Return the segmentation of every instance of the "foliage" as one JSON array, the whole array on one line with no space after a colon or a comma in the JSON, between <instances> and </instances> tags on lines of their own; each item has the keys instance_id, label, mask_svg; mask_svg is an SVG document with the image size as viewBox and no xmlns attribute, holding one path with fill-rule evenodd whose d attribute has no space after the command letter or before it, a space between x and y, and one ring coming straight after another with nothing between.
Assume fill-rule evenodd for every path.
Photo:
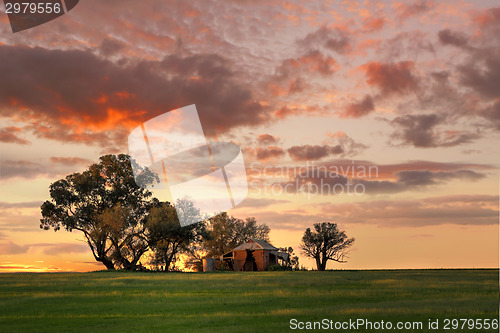
<instances>
[{"instance_id":1,"label":"foliage","mask_svg":"<svg viewBox=\"0 0 500 333\"><path fill-rule=\"evenodd\" d=\"M228 252L239 245L251 239L251 238L269 241L269 236L270 228L264 224L257 224L255 218L246 218L246 220L242 220L228 215L224 212L209 219L208 224L208 229L209 233L203 244L207 256L212 257L219 256Z\"/></svg>"},{"instance_id":2,"label":"foliage","mask_svg":"<svg viewBox=\"0 0 500 333\"><path fill-rule=\"evenodd\" d=\"M294 270L299 270L299 258L296 254L295 256L294 249L291 247L283 247L278 249L280 250L278 251L286 253L289 255L289 260L284 262L282 265L289 267Z\"/></svg>"},{"instance_id":3,"label":"foliage","mask_svg":"<svg viewBox=\"0 0 500 333\"><path fill-rule=\"evenodd\" d=\"M303 254L316 260L317 270L320 271L324 271L328 260L331 260L339 262L345 262L344 259L347 254L347 250L353 243L355 239L353 238L348 238L344 231L339 230L336 223L324 222L322 223L314 223L314 232L309 228L306 229L300 246Z\"/></svg>"},{"instance_id":4,"label":"foliage","mask_svg":"<svg viewBox=\"0 0 500 333\"><path fill-rule=\"evenodd\" d=\"M182 227L179 222L175 208L168 203L163 203L152 208L150 214L147 219L146 225L147 233L147 240L150 247L153 251L153 258L151 263L156 266L164 266L163 270L167 271L171 270L172 266L175 262L178 254L187 251L191 242L201 242L201 239L205 233L205 225L202 223L196 223Z\"/></svg>"},{"instance_id":5,"label":"foliage","mask_svg":"<svg viewBox=\"0 0 500 333\"><path fill-rule=\"evenodd\" d=\"M110 208L106 209L103 213L98 216L98 220L101 225L108 227L109 232L108 237L109 241L112 245L112 249L111 257L116 267L118 267L129 270L138 269L143 269L142 265L138 264L141 257L148 249L148 245L147 240L144 234L144 227L142 223L138 224L131 223L130 219L133 215L128 207L125 207L118 203Z\"/></svg>"},{"instance_id":6,"label":"foliage","mask_svg":"<svg viewBox=\"0 0 500 333\"><path fill-rule=\"evenodd\" d=\"M189 244L185 245L183 252L185 260L184 263L185 267L199 272L203 272L203 259L206 254L206 252L203 247L203 241L209 238L209 234L206 228L206 218L201 214L199 209L195 207L192 201L185 199L179 199L176 203L176 211L179 217L186 225L190 225L196 223L198 224L197 232L197 236L190 240Z\"/></svg>"},{"instance_id":7,"label":"foliage","mask_svg":"<svg viewBox=\"0 0 500 333\"><path fill-rule=\"evenodd\" d=\"M41 206L42 217L40 227L45 230L52 228L56 231L63 227L68 231L77 230L82 232L96 260L103 263L109 270L117 267L132 269L137 266L137 261L145 250L145 241L143 236L145 220L148 212L154 201L151 197L151 193L136 184L128 154L101 156L99 164L93 164L84 172L71 174L62 179L57 181L50 185L50 200L44 202ZM151 179L158 177L145 169L141 177Z\"/></svg>"},{"instance_id":8,"label":"foliage","mask_svg":"<svg viewBox=\"0 0 500 333\"><path fill-rule=\"evenodd\" d=\"M299 265L293 268L295 269L292 270L297 271L308 271L307 267L303 265Z\"/></svg>"},{"instance_id":9,"label":"foliage","mask_svg":"<svg viewBox=\"0 0 500 333\"><path fill-rule=\"evenodd\" d=\"M282 264L271 264L268 268L269 271L292 271L292 267L290 265Z\"/></svg>"}]
</instances>

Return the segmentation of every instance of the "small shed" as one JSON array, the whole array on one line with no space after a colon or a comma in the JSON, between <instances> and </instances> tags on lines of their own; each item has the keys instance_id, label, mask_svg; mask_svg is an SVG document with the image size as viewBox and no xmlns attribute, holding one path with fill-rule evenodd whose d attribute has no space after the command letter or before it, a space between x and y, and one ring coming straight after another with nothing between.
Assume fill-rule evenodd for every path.
<instances>
[{"instance_id":1,"label":"small shed","mask_svg":"<svg viewBox=\"0 0 500 333\"><path fill-rule=\"evenodd\" d=\"M263 240L256 239L252 239L247 242L238 246L231 251L225 254L221 257L221 261L227 262L230 268L235 271L267 271L270 265L277 264L279 259L280 259L286 262L290 259L288 253L280 252L279 249Z\"/></svg>"}]
</instances>

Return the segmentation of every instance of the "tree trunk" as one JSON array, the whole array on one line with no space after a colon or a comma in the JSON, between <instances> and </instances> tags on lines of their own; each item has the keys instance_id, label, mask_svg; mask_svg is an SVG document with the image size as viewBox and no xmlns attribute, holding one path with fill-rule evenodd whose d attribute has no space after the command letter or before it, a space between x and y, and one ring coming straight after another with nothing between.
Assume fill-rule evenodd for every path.
<instances>
[{"instance_id":1,"label":"tree trunk","mask_svg":"<svg viewBox=\"0 0 500 333\"><path fill-rule=\"evenodd\" d=\"M320 259L320 257L318 256L314 259L316 259L317 270L320 271L324 270L322 269L322 265Z\"/></svg>"},{"instance_id":2,"label":"tree trunk","mask_svg":"<svg viewBox=\"0 0 500 333\"><path fill-rule=\"evenodd\" d=\"M172 259L172 255L168 253L167 249L166 252L164 254L164 260L163 258L165 265L165 272L169 272L170 271L170 267Z\"/></svg>"},{"instance_id":3,"label":"tree trunk","mask_svg":"<svg viewBox=\"0 0 500 333\"><path fill-rule=\"evenodd\" d=\"M114 270L115 268L113 263L112 260L109 259L105 257L103 259L102 257L100 261L105 265L108 270Z\"/></svg>"},{"instance_id":4,"label":"tree trunk","mask_svg":"<svg viewBox=\"0 0 500 333\"><path fill-rule=\"evenodd\" d=\"M327 270L326 269L327 260L324 258L323 257L322 268L321 270L323 271Z\"/></svg>"}]
</instances>

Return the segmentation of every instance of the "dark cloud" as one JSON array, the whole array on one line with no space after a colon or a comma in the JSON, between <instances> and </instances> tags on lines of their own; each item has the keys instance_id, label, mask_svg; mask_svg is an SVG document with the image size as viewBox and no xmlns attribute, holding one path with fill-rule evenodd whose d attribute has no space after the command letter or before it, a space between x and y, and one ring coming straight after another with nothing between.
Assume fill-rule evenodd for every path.
<instances>
[{"instance_id":1,"label":"dark cloud","mask_svg":"<svg viewBox=\"0 0 500 333\"><path fill-rule=\"evenodd\" d=\"M393 137L403 140L404 143L413 145L416 147L435 147L435 141L433 132L434 128L440 121L439 117L435 114L429 114L425 115L411 115L396 117L391 123L400 127L402 131L395 134Z\"/></svg>"},{"instance_id":2,"label":"dark cloud","mask_svg":"<svg viewBox=\"0 0 500 333\"><path fill-rule=\"evenodd\" d=\"M8 202L0 202L0 207L1 209L6 208L39 208L42 203L42 201L31 201L29 202L16 202L12 203Z\"/></svg>"},{"instance_id":3,"label":"dark cloud","mask_svg":"<svg viewBox=\"0 0 500 333\"><path fill-rule=\"evenodd\" d=\"M274 146L270 146L266 148L259 147L255 148L256 158L261 161L265 161L269 159L278 158L284 156L285 154L284 150L280 147Z\"/></svg>"},{"instance_id":4,"label":"dark cloud","mask_svg":"<svg viewBox=\"0 0 500 333\"><path fill-rule=\"evenodd\" d=\"M80 165L89 165L93 163L93 162L87 159L85 159L77 157L50 157L51 162L55 163L69 166Z\"/></svg>"},{"instance_id":5,"label":"dark cloud","mask_svg":"<svg viewBox=\"0 0 500 333\"><path fill-rule=\"evenodd\" d=\"M430 75L434 80L440 84L447 84L450 76L450 73L447 71L438 71L436 72L431 72Z\"/></svg>"},{"instance_id":6,"label":"dark cloud","mask_svg":"<svg viewBox=\"0 0 500 333\"><path fill-rule=\"evenodd\" d=\"M340 115L340 117L347 118L359 118L366 115L375 110L375 106L373 100L373 99L370 95L366 95L362 100L351 103L346 106L344 110Z\"/></svg>"},{"instance_id":7,"label":"dark cloud","mask_svg":"<svg viewBox=\"0 0 500 333\"><path fill-rule=\"evenodd\" d=\"M481 50L477 50L471 53L471 60L465 64L458 66L458 70L460 81L463 85L472 89L483 97L490 99L495 98L500 98L500 89L498 88L500 85L500 46L494 49L485 48Z\"/></svg>"},{"instance_id":8,"label":"dark cloud","mask_svg":"<svg viewBox=\"0 0 500 333\"><path fill-rule=\"evenodd\" d=\"M0 161L0 179L18 178L31 179L39 177L61 177L66 175L66 174L78 171L74 167L79 166L78 170L93 163L92 161L80 158L52 157L45 163L38 161L14 160L4 160Z\"/></svg>"},{"instance_id":9,"label":"dark cloud","mask_svg":"<svg viewBox=\"0 0 500 333\"><path fill-rule=\"evenodd\" d=\"M396 193L433 185L443 185L455 180L464 181L476 181L485 177L485 175L471 170L437 171L421 170L405 170L394 173L397 179L394 181L380 181L360 180L360 183L365 185L366 192L370 194L385 193Z\"/></svg>"},{"instance_id":10,"label":"dark cloud","mask_svg":"<svg viewBox=\"0 0 500 333\"><path fill-rule=\"evenodd\" d=\"M276 167L265 171L269 177L279 178L283 177L288 178L287 182L293 182L298 185L311 183L318 184L328 184L332 185L339 184L346 185L348 180L353 184L363 184L369 193L395 193L403 191L448 183L456 180L473 182L485 178L485 171L491 171L496 172L498 168L488 165L465 163L444 163L425 161L411 161L406 163L396 164L378 165L368 161L339 159L316 163L312 166L290 168ZM257 170L262 176L262 171Z\"/></svg>"},{"instance_id":11,"label":"dark cloud","mask_svg":"<svg viewBox=\"0 0 500 333\"><path fill-rule=\"evenodd\" d=\"M0 142L9 143L13 143L25 145L30 144L30 141L23 138L19 136L22 130L21 128L13 126L9 126L11 127L7 127L0 129Z\"/></svg>"},{"instance_id":12,"label":"dark cloud","mask_svg":"<svg viewBox=\"0 0 500 333\"><path fill-rule=\"evenodd\" d=\"M382 57L384 63L393 63L397 61L403 61L409 58L416 59L423 53L431 53L435 55L435 49L432 42L429 39L427 34L418 30L413 31L406 31L397 33L394 37L382 41L381 47L376 50Z\"/></svg>"},{"instance_id":13,"label":"dark cloud","mask_svg":"<svg viewBox=\"0 0 500 333\"><path fill-rule=\"evenodd\" d=\"M55 174L53 169L45 165L38 163L29 161L17 160L2 160L0 166L0 179L6 179L16 177L30 179L35 178L38 176L51 176Z\"/></svg>"},{"instance_id":14,"label":"dark cloud","mask_svg":"<svg viewBox=\"0 0 500 333\"><path fill-rule=\"evenodd\" d=\"M331 146L329 145L305 145L301 146L293 146L287 150L292 160L297 161L311 161L318 160L331 155L336 155L344 153L344 148L340 145Z\"/></svg>"},{"instance_id":15,"label":"dark cloud","mask_svg":"<svg viewBox=\"0 0 500 333\"><path fill-rule=\"evenodd\" d=\"M338 65L335 59L331 57L324 55L320 52L316 50L308 53L307 54L296 59L288 60L290 62L289 66L296 67L303 67L307 72L312 73L318 73L324 76L328 76L334 73Z\"/></svg>"},{"instance_id":16,"label":"dark cloud","mask_svg":"<svg viewBox=\"0 0 500 333\"><path fill-rule=\"evenodd\" d=\"M393 226L416 227L447 224L462 225L498 225L498 196L490 195L453 195L449 196L434 197L410 200L382 200L366 201L355 203L338 204L330 203L322 205L321 215L332 214L333 220L343 223L368 223L383 226Z\"/></svg>"},{"instance_id":17,"label":"dark cloud","mask_svg":"<svg viewBox=\"0 0 500 333\"><path fill-rule=\"evenodd\" d=\"M257 141L259 145L263 145L268 146L268 145L277 144L279 140L279 137L276 137L269 134L262 134L257 137Z\"/></svg>"},{"instance_id":18,"label":"dark cloud","mask_svg":"<svg viewBox=\"0 0 500 333\"><path fill-rule=\"evenodd\" d=\"M327 138L322 142L327 143L331 146L338 146L342 147L343 153L340 154L340 157L350 156L358 154L359 152L368 148L368 146L362 143L356 141L345 133L346 132L341 131L335 132L337 133L326 132Z\"/></svg>"},{"instance_id":19,"label":"dark cloud","mask_svg":"<svg viewBox=\"0 0 500 333\"><path fill-rule=\"evenodd\" d=\"M482 110L481 115L490 121L494 124L499 131L500 129L500 100L497 100L496 102Z\"/></svg>"},{"instance_id":20,"label":"dark cloud","mask_svg":"<svg viewBox=\"0 0 500 333\"><path fill-rule=\"evenodd\" d=\"M267 89L270 89L272 95L277 96L288 94L293 94L302 92L311 85L302 77L310 77L312 75L319 75L324 77L331 76L338 68L337 61L333 58L322 53L318 50L312 50L301 56L294 58L288 58L282 61L280 65L275 70L274 74L270 76Z\"/></svg>"},{"instance_id":21,"label":"dark cloud","mask_svg":"<svg viewBox=\"0 0 500 333\"><path fill-rule=\"evenodd\" d=\"M289 94L299 93L304 91L305 90L310 87L310 83L309 85L303 78L297 77L299 78L292 79L290 82L289 90Z\"/></svg>"},{"instance_id":22,"label":"dark cloud","mask_svg":"<svg viewBox=\"0 0 500 333\"><path fill-rule=\"evenodd\" d=\"M325 26L323 26L315 31L308 34L302 39L297 42L300 48L305 48L311 50L316 50L320 48L324 48L335 52L341 54L345 53L351 49L351 43L349 35L345 32L338 29L331 29Z\"/></svg>"},{"instance_id":23,"label":"dark cloud","mask_svg":"<svg viewBox=\"0 0 500 333\"><path fill-rule=\"evenodd\" d=\"M0 45L0 58L5 59L0 64L0 101L1 115L5 117L16 117L33 123L34 135L64 141L72 140L105 145L122 145L130 128L166 111L191 104L196 104L206 133L212 135L225 132L234 127L256 125L270 120L270 116L248 88L240 83L228 60L216 54L201 54L185 56L169 55L160 61L114 62L102 59L90 52L73 50L56 50Z\"/></svg>"},{"instance_id":24,"label":"dark cloud","mask_svg":"<svg viewBox=\"0 0 500 333\"><path fill-rule=\"evenodd\" d=\"M459 64L454 67L458 80L457 91L456 96L446 96L450 100L459 100L461 104L469 106L467 112L462 112L462 117L481 117L490 123L485 126L487 130L500 128L500 88L499 90L500 80L500 7L473 12L472 17L477 29L471 38L467 39L467 35L446 30L440 32L440 38L444 37L451 45L462 46L463 55Z\"/></svg>"},{"instance_id":25,"label":"dark cloud","mask_svg":"<svg viewBox=\"0 0 500 333\"><path fill-rule=\"evenodd\" d=\"M403 62L391 63L383 63L373 62L363 65L366 77L366 82L370 85L378 87L383 95L398 94L405 94L409 92L415 91L418 87L419 80L414 73L414 64L410 61L401 61Z\"/></svg>"},{"instance_id":26,"label":"dark cloud","mask_svg":"<svg viewBox=\"0 0 500 333\"><path fill-rule=\"evenodd\" d=\"M367 176L364 176L363 173L352 175L352 178L380 178L384 179L393 178L397 174L403 171L411 170L420 171L429 171L436 172L464 170L477 170L481 172L487 171L497 172L497 168L493 166L489 165L469 163L459 163L423 161L419 160L395 164L376 164L370 161L356 160L331 160L317 165L326 167L328 169L334 168L339 174L352 174L352 171L361 171L366 170Z\"/></svg>"},{"instance_id":27,"label":"dark cloud","mask_svg":"<svg viewBox=\"0 0 500 333\"><path fill-rule=\"evenodd\" d=\"M125 44L115 39L105 38L102 42L100 46L100 52L105 56L111 56L116 54L126 46Z\"/></svg>"},{"instance_id":28,"label":"dark cloud","mask_svg":"<svg viewBox=\"0 0 500 333\"><path fill-rule=\"evenodd\" d=\"M462 32L458 32L452 31L449 29L445 29L438 32L438 37L441 43L445 45L451 45L455 46L460 47L466 46L468 42L468 36Z\"/></svg>"},{"instance_id":29,"label":"dark cloud","mask_svg":"<svg viewBox=\"0 0 500 333\"><path fill-rule=\"evenodd\" d=\"M421 186L434 185L456 179L470 181L476 181L485 177L484 174L469 170L461 170L441 172L432 172L428 170L404 170L406 171L401 171L396 174L398 178L397 182L405 186Z\"/></svg>"},{"instance_id":30,"label":"dark cloud","mask_svg":"<svg viewBox=\"0 0 500 333\"><path fill-rule=\"evenodd\" d=\"M369 147L361 143L357 142L352 138L348 136L345 132L339 131L335 133L327 132L326 135L327 139L323 140L321 145L298 145L290 147L287 151L292 160L297 161L316 161L331 156L344 157L358 154L362 150L363 150Z\"/></svg>"},{"instance_id":31,"label":"dark cloud","mask_svg":"<svg viewBox=\"0 0 500 333\"><path fill-rule=\"evenodd\" d=\"M438 125L444 124L446 118L438 116L437 114L422 114L418 115L406 115L397 117L390 122L397 130L392 134L392 138L398 140L405 145L412 145L419 148L450 147L455 146L471 142L479 137L478 133L473 133L462 130L451 130L447 131L438 129Z\"/></svg>"},{"instance_id":32,"label":"dark cloud","mask_svg":"<svg viewBox=\"0 0 500 333\"><path fill-rule=\"evenodd\" d=\"M399 3L399 7L396 8L396 15L400 20L404 20L424 13L431 9L434 5L434 1L424 0L420 0L412 3L407 3L403 2Z\"/></svg>"},{"instance_id":33,"label":"dark cloud","mask_svg":"<svg viewBox=\"0 0 500 333\"><path fill-rule=\"evenodd\" d=\"M396 180L377 180L354 178L348 172L342 174L320 167L315 167L296 175L289 181L282 184L283 188L290 192L301 192L324 195L353 195L354 193L369 194L392 194L415 190L421 190L429 186L444 185L452 181L476 181L485 177L485 175L471 170L442 171L436 172L425 170L408 170L400 171L394 174Z\"/></svg>"}]
</instances>

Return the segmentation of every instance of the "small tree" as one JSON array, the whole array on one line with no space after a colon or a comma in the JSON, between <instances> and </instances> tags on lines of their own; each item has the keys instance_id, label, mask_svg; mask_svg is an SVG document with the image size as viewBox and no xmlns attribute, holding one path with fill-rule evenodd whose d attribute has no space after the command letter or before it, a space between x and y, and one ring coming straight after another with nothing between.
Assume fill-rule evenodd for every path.
<instances>
[{"instance_id":1,"label":"small tree","mask_svg":"<svg viewBox=\"0 0 500 333\"><path fill-rule=\"evenodd\" d=\"M287 267L288 267L292 270L299 270L299 257L294 253L294 249L291 247L283 247L278 249L281 252L287 253L289 257L289 259L282 264Z\"/></svg>"},{"instance_id":2,"label":"small tree","mask_svg":"<svg viewBox=\"0 0 500 333\"><path fill-rule=\"evenodd\" d=\"M314 232L309 228L306 229L300 247L302 251L301 252L308 257L315 259L318 272L319 271L324 271L328 260L331 260L339 262L346 262L344 259L348 253L347 249L352 245L355 239L353 238L348 238L344 231L339 230L336 223L324 222L322 223L314 223Z\"/></svg>"}]
</instances>

